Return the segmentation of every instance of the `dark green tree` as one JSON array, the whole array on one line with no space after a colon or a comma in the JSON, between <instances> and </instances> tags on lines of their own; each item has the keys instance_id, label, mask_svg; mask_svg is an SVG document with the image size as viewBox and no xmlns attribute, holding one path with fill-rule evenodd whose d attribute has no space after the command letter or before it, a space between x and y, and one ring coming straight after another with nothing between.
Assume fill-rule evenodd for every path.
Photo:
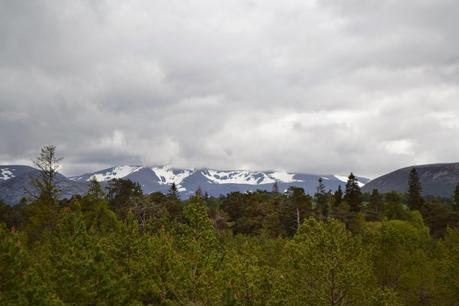
<instances>
[{"instance_id":1,"label":"dark green tree","mask_svg":"<svg viewBox=\"0 0 459 306\"><path fill-rule=\"evenodd\" d=\"M333 198L334 200L333 205L335 208L340 206L341 203L343 199L343 192L341 186L340 184L335 192Z\"/></svg>"},{"instance_id":2,"label":"dark green tree","mask_svg":"<svg viewBox=\"0 0 459 306\"><path fill-rule=\"evenodd\" d=\"M344 199L349 206L350 207L350 211L355 212L359 212L361 209L362 199L362 195L358 182L357 178L355 177L353 173L350 173L346 187L344 198Z\"/></svg>"},{"instance_id":3,"label":"dark green tree","mask_svg":"<svg viewBox=\"0 0 459 306\"><path fill-rule=\"evenodd\" d=\"M312 206L311 202L311 197L305 194L303 188L295 187L289 187L289 196L280 207L280 221L284 230L289 236L293 236L302 223L304 219L311 215Z\"/></svg>"},{"instance_id":4,"label":"dark green tree","mask_svg":"<svg viewBox=\"0 0 459 306\"><path fill-rule=\"evenodd\" d=\"M86 225L89 230L98 232L99 233L107 233L112 232L119 227L119 222L115 213L109 208L107 200L99 182L94 179L90 181L90 187L88 193L79 200L74 200L73 207L77 209L81 201L81 209Z\"/></svg>"},{"instance_id":5,"label":"dark green tree","mask_svg":"<svg viewBox=\"0 0 459 306\"><path fill-rule=\"evenodd\" d=\"M320 218L320 219L324 220L328 220L330 211L328 198L328 194L326 191L325 186L323 183L323 179L319 178L318 182L317 191L315 195L316 205L317 203L317 211Z\"/></svg>"},{"instance_id":6,"label":"dark green tree","mask_svg":"<svg viewBox=\"0 0 459 306\"><path fill-rule=\"evenodd\" d=\"M173 197L178 198L178 189L174 181L171 185L170 189L168 191L168 195L169 197Z\"/></svg>"},{"instance_id":7,"label":"dark green tree","mask_svg":"<svg viewBox=\"0 0 459 306\"><path fill-rule=\"evenodd\" d=\"M422 192L422 188L416 168L412 168L409 174L408 187L408 195L407 201L408 207L413 210L419 210L422 208L423 204L423 199L421 194Z\"/></svg>"},{"instance_id":8,"label":"dark green tree","mask_svg":"<svg viewBox=\"0 0 459 306\"><path fill-rule=\"evenodd\" d=\"M379 193L378 189L373 189L373 190L370 197L370 207L378 211L382 211L383 209L383 198L381 194Z\"/></svg>"},{"instance_id":9,"label":"dark green tree","mask_svg":"<svg viewBox=\"0 0 459 306\"><path fill-rule=\"evenodd\" d=\"M383 219L384 217L384 202L383 197L379 192L377 189L373 189L372 193L369 196L369 200L368 198L369 203L366 210L365 211L365 215L368 221L379 221Z\"/></svg>"},{"instance_id":10,"label":"dark green tree","mask_svg":"<svg viewBox=\"0 0 459 306\"><path fill-rule=\"evenodd\" d=\"M96 200L100 200L105 198L105 194L102 189L101 184L94 178L90 180L89 185L89 189L87 195Z\"/></svg>"},{"instance_id":11,"label":"dark green tree","mask_svg":"<svg viewBox=\"0 0 459 306\"><path fill-rule=\"evenodd\" d=\"M121 179L114 179L109 182L107 197L109 203L109 207L119 215L120 217L125 218L129 209L129 204L132 203L131 199L142 196L142 190L139 184L129 180Z\"/></svg>"}]
</instances>

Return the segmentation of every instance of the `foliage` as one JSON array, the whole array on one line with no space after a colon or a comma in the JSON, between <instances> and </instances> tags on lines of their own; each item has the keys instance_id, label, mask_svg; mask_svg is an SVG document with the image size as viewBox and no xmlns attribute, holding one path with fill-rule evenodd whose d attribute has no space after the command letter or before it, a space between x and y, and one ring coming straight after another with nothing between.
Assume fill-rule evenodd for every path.
<instances>
[{"instance_id":1,"label":"foliage","mask_svg":"<svg viewBox=\"0 0 459 306\"><path fill-rule=\"evenodd\" d=\"M181 201L173 187L168 194L157 193L142 195L139 185L123 180L112 181L106 194L97 181L91 181L89 191L86 195L60 201L54 196L41 197L29 204L12 207L0 204L0 305L459 305L459 246L458 215L443 199L427 198L419 211L407 206L403 194L393 193L381 194L377 191L362 196L355 178L351 173L344 197L338 192L333 195L320 185L313 199L300 188L292 187L285 193L259 191L245 194L236 192L215 199L198 193L187 201Z\"/></svg>"}]
</instances>

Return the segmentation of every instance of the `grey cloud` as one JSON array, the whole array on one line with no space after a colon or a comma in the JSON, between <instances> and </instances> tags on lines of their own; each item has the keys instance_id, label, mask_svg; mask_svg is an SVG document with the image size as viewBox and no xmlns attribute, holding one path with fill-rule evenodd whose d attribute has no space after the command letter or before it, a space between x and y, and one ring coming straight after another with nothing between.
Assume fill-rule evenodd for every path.
<instances>
[{"instance_id":1,"label":"grey cloud","mask_svg":"<svg viewBox=\"0 0 459 306\"><path fill-rule=\"evenodd\" d=\"M43 0L39 1L0 1L0 163L30 160L44 143L55 143L64 158L64 172L71 175L121 163L172 164L189 167L273 169L344 174L350 171L372 176L412 163L455 161L459 146L455 136L459 128L459 42L457 38L459 4L454 0L410 1L268 1L264 0L220 2L205 0L183 1L98 1Z\"/></svg>"}]
</instances>

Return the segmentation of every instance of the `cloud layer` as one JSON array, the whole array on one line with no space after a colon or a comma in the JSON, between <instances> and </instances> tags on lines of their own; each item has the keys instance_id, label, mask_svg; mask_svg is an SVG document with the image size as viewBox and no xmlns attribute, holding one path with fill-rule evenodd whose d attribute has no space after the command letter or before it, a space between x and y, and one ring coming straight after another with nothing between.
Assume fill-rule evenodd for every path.
<instances>
[{"instance_id":1,"label":"cloud layer","mask_svg":"<svg viewBox=\"0 0 459 306\"><path fill-rule=\"evenodd\" d=\"M459 4L456 0L406 1L379 0L307 1L236 0L224 2L207 0L107 1L42 0L38 1L0 1L0 163L24 163L37 155L42 144L54 143L64 158L64 173L70 175L118 164L171 164L184 167L271 169L317 173L346 173L353 171L360 175L375 176L399 167L420 163L459 161L459 41L457 37Z\"/></svg>"}]
</instances>

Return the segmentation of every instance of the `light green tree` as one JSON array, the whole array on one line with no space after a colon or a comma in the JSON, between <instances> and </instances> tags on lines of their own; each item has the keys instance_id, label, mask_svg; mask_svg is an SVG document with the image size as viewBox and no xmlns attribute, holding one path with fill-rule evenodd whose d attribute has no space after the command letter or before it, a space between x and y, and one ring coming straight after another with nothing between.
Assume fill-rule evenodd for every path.
<instances>
[{"instance_id":1,"label":"light green tree","mask_svg":"<svg viewBox=\"0 0 459 306\"><path fill-rule=\"evenodd\" d=\"M327 223L319 222L313 219L308 219L302 225L293 239L286 246L282 260L283 265L280 280L286 284L278 302L291 305L367 305L374 294L376 289L369 256L360 240L352 235L341 222L334 220Z\"/></svg>"}]
</instances>

